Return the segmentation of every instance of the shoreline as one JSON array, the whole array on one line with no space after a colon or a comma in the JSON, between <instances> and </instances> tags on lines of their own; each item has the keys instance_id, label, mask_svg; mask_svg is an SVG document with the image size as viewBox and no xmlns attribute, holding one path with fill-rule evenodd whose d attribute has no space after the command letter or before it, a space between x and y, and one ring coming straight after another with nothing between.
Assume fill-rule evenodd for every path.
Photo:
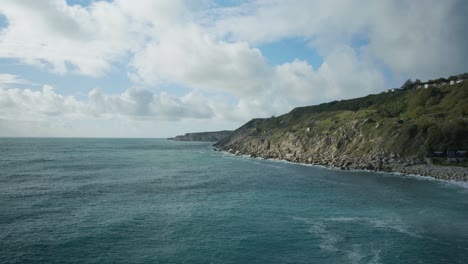
<instances>
[{"instance_id":1,"label":"shoreline","mask_svg":"<svg viewBox=\"0 0 468 264\"><path fill-rule=\"evenodd\" d=\"M468 168L453 166L442 166L422 164L407 165L403 163L390 164L382 165L379 170L374 167L370 168L355 166L357 167L350 167L336 166L328 164L302 162L298 160L292 160L270 157L264 157L250 154L242 153L238 151L234 152L227 150L215 148L214 151L218 151L235 156L239 156L247 158L283 162L300 165L318 167L332 170L349 171L359 171L380 173L422 178L447 182L467 187L464 183L468 184Z\"/></svg>"}]
</instances>

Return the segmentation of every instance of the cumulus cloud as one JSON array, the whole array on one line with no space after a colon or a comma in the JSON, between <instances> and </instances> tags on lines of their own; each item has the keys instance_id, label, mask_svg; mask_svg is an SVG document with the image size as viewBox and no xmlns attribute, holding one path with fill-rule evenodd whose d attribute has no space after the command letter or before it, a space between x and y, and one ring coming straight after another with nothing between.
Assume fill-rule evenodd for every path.
<instances>
[{"instance_id":1,"label":"cumulus cloud","mask_svg":"<svg viewBox=\"0 0 468 264\"><path fill-rule=\"evenodd\" d=\"M240 89L256 88L259 84L247 73L265 75L264 59L259 51L250 47L258 43L272 42L289 37L304 37L325 56L343 45L350 45L360 39L369 52L399 73L411 74L423 78L452 73L468 66L466 61L468 38L465 15L468 10L468 4L462 0L437 1L433 0L403 1L393 0L356 2L349 0L317 1L300 0L286 1L252 1L229 8L209 9L201 19L192 10L196 3L184 1L140 1L136 4L127 0L118 0L113 2L97 1L86 7L67 5L65 0L26 1L3 0L0 11L8 20L8 27L3 29L0 39L0 57L13 58L63 74L70 72L96 76L101 75L112 69L114 62L131 57L130 64L135 67L139 77L145 80L178 80L193 86L226 87L232 90L233 83ZM213 76L228 77L223 85ZM238 83L240 79L248 79L254 83ZM205 68L215 72L206 77ZM207 6L204 1L196 1L200 6ZM215 27L210 27L207 21L211 20Z\"/></svg>"},{"instance_id":2,"label":"cumulus cloud","mask_svg":"<svg viewBox=\"0 0 468 264\"><path fill-rule=\"evenodd\" d=\"M67 5L65 1L59 0L36 1L32 0L19 1L11 0L3 0L0 6L0 12L8 19L8 26L2 30L0 37L0 57L19 59L25 63L35 65L60 74L70 73L98 76L110 70L113 62L117 61L128 52L139 45L139 36L135 33L137 25L133 25L125 15L121 7L115 3L110 3L103 1L95 2L88 8Z\"/></svg>"},{"instance_id":3,"label":"cumulus cloud","mask_svg":"<svg viewBox=\"0 0 468 264\"><path fill-rule=\"evenodd\" d=\"M423 78L452 74L468 67L467 56L468 34L466 14L468 10L468 2L461 0L449 0L445 1L429 0L405 1L391 0L375 1L369 0L357 2L349 0L315 1L303 0L291 1L253 1L236 9L220 10L227 18L215 21L218 34L226 35L235 40L241 40L253 43L263 43L272 42L288 37L303 37L309 40L312 47L316 48L324 55L334 52L335 48L359 42L375 56L398 73Z\"/></svg>"},{"instance_id":4,"label":"cumulus cloud","mask_svg":"<svg viewBox=\"0 0 468 264\"><path fill-rule=\"evenodd\" d=\"M324 57L324 63L315 71L307 62L298 60L278 66L276 70L278 80L277 85L280 94L285 94L289 90L289 98L297 104L318 103L320 99L330 100L341 97L347 98L355 96L359 96L378 91L385 83L385 77L374 66L372 62L360 57L350 47L343 47Z\"/></svg>"},{"instance_id":5,"label":"cumulus cloud","mask_svg":"<svg viewBox=\"0 0 468 264\"><path fill-rule=\"evenodd\" d=\"M246 42L238 42L230 43L216 40L194 24L161 35L165 37L157 44L150 44L143 50L137 53L132 63L136 69L136 73L142 82L153 83L158 83L166 81L180 83L210 92L228 92L238 97L239 101L235 109L236 113L227 115L235 119L247 119L257 116L263 117L291 110L295 106L316 103L331 99L352 97L384 89L385 79L375 66L372 60L359 55L350 46L343 46L324 56L324 60L319 69L314 70L308 62L299 60L275 66L268 64L259 49L250 47Z\"/></svg>"},{"instance_id":6,"label":"cumulus cloud","mask_svg":"<svg viewBox=\"0 0 468 264\"><path fill-rule=\"evenodd\" d=\"M98 89L94 89L88 93L89 103L89 107L94 116L103 117L111 117L120 116L138 119L169 120L174 120L190 118L200 119L205 118L209 118L213 116L213 110L202 100L196 94L190 93L180 97L173 96L163 92L157 95L148 90L135 88L131 88L120 94L114 95L104 94Z\"/></svg>"},{"instance_id":7,"label":"cumulus cloud","mask_svg":"<svg viewBox=\"0 0 468 264\"><path fill-rule=\"evenodd\" d=\"M53 87L49 85L44 85L41 91L35 91L30 89L4 88L0 88L0 118L7 120L21 120L25 121L40 120L67 119L71 120L102 119L147 120L159 121L164 120L191 119L207 119L213 116L213 109L198 95L194 93L189 93L181 97L177 97L164 93L156 95L152 92L148 90L136 88L130 88L120 94L106 94L98 89L94 89L89 92L86 100L79 100L72 96L64 96L54 91Z\"/></svg>"},{"instance_id":8,"label":"cumulus cloud","mask_svg":"<svg viewBox=\"0 0 468 264\"><path fill-rule=\"evenodd\" d=\"M44 85L41 91L34 91L29 89L7 88L0 88L0 118L10 120L26 120L24 121L39 120L48 117L54 118L56 116L73 119L77 118L83 114L84 105L72 97L60 95L54 92L53 87L48 85Z\"/></svg>"},{"instance_id":9,"label":"cumulus cloud","mask_svg":"<svg viewBox=\"0 0 468 264\"><path fill-rule=\"evenodd\" d=\"M149 43L143 50L136 53L131 65L135 68L138 75L144 82L177 82L192 87L215 91L228 91L238 96L260 88L264 83L264 79L269 77L270 73L266 61L259 50L251 47L245 42L228 43L214 39L201 28L194 24L187 24L182 27L174 27L169 30L160 33L161 41Z\"/></svg>"}]
</instances>

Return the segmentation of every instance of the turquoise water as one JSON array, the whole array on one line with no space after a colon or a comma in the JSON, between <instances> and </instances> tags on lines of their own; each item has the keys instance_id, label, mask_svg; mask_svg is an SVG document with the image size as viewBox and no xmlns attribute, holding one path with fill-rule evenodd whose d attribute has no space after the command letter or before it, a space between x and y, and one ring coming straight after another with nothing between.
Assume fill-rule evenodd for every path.
<instances>
[{"instance_id":1,"label":"turquoise water","mask_svg":"<svg viewBox=\"0 0 468 264\"><path fill-rule=\"evenodd\" d=\"M278 162L236 157L213 151L209 143L176 142L155 139L4 139L0 140L0 263L467 263L468 257L468 188L440 181L365 172L338 171Z\"/></svg>"}]
</instances>

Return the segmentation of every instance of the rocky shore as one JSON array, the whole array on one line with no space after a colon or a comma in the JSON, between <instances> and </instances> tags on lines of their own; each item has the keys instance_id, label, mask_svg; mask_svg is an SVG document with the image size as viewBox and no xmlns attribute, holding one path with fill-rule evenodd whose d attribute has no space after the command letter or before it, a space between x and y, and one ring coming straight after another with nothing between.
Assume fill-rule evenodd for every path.
<instances>
[{"instance_id":1,"label":"rocky shore","mask_svg":"<svg viewBox=\"0 0 468 264\"><path fill-rule=\"evenodd\" d=\"M214 145L218 149L235 154L272 159L337 168L345 170L349 169L393 172L426 176L445 180L468 181L467 153L468 147L468 119L466 115L468 98L468 82L438 88L410 90L388 93L376 94L354 99L331 102L313 106L298 107L283 115L276 117L253 119L237 129L231 134ZM426 157L433 157L437 153L443 153L449 162L458 161L449 165L461 164L463 167L433 165ZM464 154L454 157L455 152ZM449 151L452 156L448 158Z\"/></svg>"},{"instance_id":2,"label":"rocky shore","mask_svg":"<svg viewBox=\"0 0 468 264\"><path fill-rule=\"evenodd\" d=\"M222 149L215 146L215 150L220 151L225 151L232 154L239 155L246 155L255 158L259 157L265 159L277 159L297 163L324 166L331 168L335 168L343 170L364 170L384 172L395 173L400 173L408 175L416 175L430 177L437 179L465 182L468 182L468 168L464 167L448 166L441 166L424 164L417 159L403 158L393 155L387 158L377 156L369 160L352 157L323 158L319 155L301 156L290 154L283 155L279 153L271 154L264 153L260 151L255 152L243 151L237 148Z\"/></svg>"}]
</instances>

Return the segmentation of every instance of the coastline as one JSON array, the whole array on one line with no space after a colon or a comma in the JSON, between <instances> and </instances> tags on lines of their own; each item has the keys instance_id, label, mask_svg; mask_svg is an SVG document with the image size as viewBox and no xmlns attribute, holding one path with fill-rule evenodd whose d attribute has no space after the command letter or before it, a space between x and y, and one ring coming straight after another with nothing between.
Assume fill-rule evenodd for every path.
<instances>
[{"instance_id":1,"label":"coastline","mask_svg":"<svg viewBox=\"0 0 468 264\"><path fill-rule=\"evenodd\" d=\"M348 161L342 162L344 161L330 163L330 162L323 163L317 162L304 162L298 159L293 159L273 157L266 157L261 155L257 155L249 153L243 153L239 151L227 150L216 148L213 151L221 151L236 156L242 156L248 158L259 158L263 160L269 160L285 162L308 166L314 166L334 170L362 171L403 175L406 176L427 178L461 184L468 183L468 168L463 167L430 165L417 163L415 164L402 159L394 161L393 163L384 164L380 163L379 166L373 166L372 162L369 162L364 165L353 165ZM334 164L341 164L337 166ZM342 166L343 164L348 166Z\"/></svg>"},{"instance_id":2,"label":"coastline","mask_svg":"<svg viewBox=\"0 0 468 264\"><path fill-rule=\"evenodd\" d=\"M337 101L311 106L298 107L278 117L262 118L254 118L235 130L233 134L215 144L214 147L235 154L248 155L268 159L278 159L297 163L318 165L345 170L366 170L418 175L444 180L450 180L460 182L468 182L467 152L468 142L465 135L467 131L464 103L468 93L468 82L430 89L408 89L395 93L381 93L353 99ZM427 105L419 103L430 100L438 103Z\"/></svg>"}]
</instances>

